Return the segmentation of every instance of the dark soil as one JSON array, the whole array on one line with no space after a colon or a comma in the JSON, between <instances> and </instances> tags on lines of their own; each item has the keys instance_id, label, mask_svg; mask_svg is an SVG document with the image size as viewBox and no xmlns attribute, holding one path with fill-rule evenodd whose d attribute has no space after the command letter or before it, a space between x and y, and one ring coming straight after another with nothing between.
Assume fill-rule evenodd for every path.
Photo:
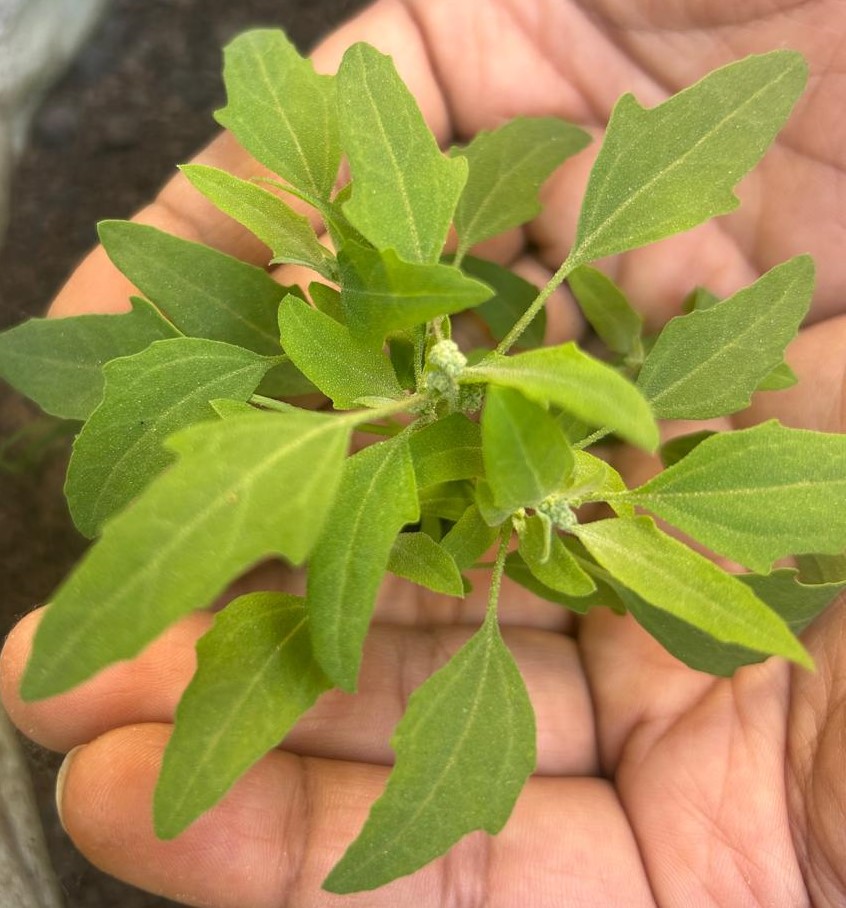
<instances>
[{"instance_id":1,"label":"dark soil","mask_svg":"<svg viewBox=\"0 0 846 908\"><path fill-rule=\"evenodd\" d=\"M95 241L95 223L101 218L125 218L147 201L170 174L214 133L211 112L224 101L220 72L220 47L238 32L255 25L282 26L303 51L363 4L364 0L147 0L114 0L109 11L72 68L45 101L34 123L30 146L15 174L10 227L0 257L0 329L42 312L71 269ZM60 495L69 439L39 419L37 410L5 388L0 389L0 446L22 428L28 435L12 448L13 471L0 469L0 635L5 635L18 616L46 600L84 548L71 523ZM68 908L156 908L173 904L124 885L99 873L72 847L59 826L53 802L55 774L60 758L26 743L52 858L64 889ZM0 454L2 462L10 460L8 449Z\"/></svg>"}]
</instances>

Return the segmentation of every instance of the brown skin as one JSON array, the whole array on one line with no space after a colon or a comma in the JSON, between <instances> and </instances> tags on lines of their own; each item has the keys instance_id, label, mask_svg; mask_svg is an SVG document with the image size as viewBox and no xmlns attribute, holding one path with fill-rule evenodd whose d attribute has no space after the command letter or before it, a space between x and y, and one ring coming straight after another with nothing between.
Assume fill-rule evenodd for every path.
<instances>
[{"instance_id":1,"label":"brown skin","mask_svg":"<svg viewBox=\"0 0 846 908\"><path fill-rule=\"evenodd\" d=\"M599 609L579 622L507 585L502 608L506 639L526 677L539 722L539 766L503 833L494 840L476 833L421 873L364 896L335 897L320 891L320 882L358 830L390 771L389 735L409 693L472 633L481 616L482 602L450 603L393 580L382 591L358 696L328 693L284 744L240 781L223 803L172 843L157 842L150 821L151 792L177 700L193 669L193 643L211 619L201 612L181 622L133 662L115 666L63 697L27 706L15 693L39 614L28 615L8 638L0 666L4 703L25 734L60 751L82 745L67 766L61 800L64 822L78 847L105 870L156 892L209 908L301 908L317 906L621 906L839 906L846 900L846 601L833 605L803 637L818 666L815 675L773 660L722 681L688 670L669 656L630 620ZM839 74L846 68L846 13L838 0L656 3L630 0L383 0L317 49L317 65L329 72L351 40L365 39L396 56L440 140L464 139L517 113L561 115L601 133L615 98L626 89L652 105L715 67L745 54L788 44L804 53L812 68L810 88L776 146L739 191L744 204L738 214L606 264L655 328L677 310L679 299L697 282L727 294L793 253L812 252L820 275L810 324L791 347L789 359L802 382L791 391L760 395L736 426L776 416L788 425L842 432L846 321L843 193L846 188L846 139ZM538 278L550 273L567 254L591 152L565 166L545 189L546 211L531 227L489 245L488 252ZM178 176L138 218L259 263L267 251L207 205ZM54 314L125 308L128 285L97 250L76 271L54 304ZM229 137L221 137L198 158L247 176L258 171ZM564 293L551 303L553 338L577 335L581 327ZM633 453L622 464L632 480L656 469L647 457ZM279 270L286 283L298 276L292 268Z\"/></svg>"}]
</instances>

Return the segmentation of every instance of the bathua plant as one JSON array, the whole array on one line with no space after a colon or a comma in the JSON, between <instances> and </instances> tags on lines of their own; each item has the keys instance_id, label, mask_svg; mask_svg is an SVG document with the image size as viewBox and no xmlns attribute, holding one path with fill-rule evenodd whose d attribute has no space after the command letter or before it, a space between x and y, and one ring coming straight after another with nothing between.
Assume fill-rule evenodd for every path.
<instances>
[{"instance_id":1,"label":"bathua plant","mask_svg":"<svg viewBox=\"0 0 846 908\"><path fill-rule=\"evenodd\" d=\"M651 110L626 94L616 105L587 186L570 255L546 287L535 288L498 265L469 254L479 242L534 218L542 181L589 140L583 131L555 118L519 118L443 154L389 59L363 43L350 47L336 76L318 75L279 31L257 31L237 38L226 51L227 104L217 118L279 181L246 181L205 165L182 168L196 189L267 244L274 263L304 264L319 276L305 291L276 283L265 270L137 223L104 222L99 233L108 255L141 292L128 313L30 321L0 335L0 374L57 418L81 422L68 469L66 495L77 528L96 541L48 606L21 687L28 701L65 692L115 661L132 658L180 617L215 600L244 570L269 557L307 568L306 596L254 592L231 601L198 644L198 668L180 703L155 796L154 827L163 839L176 836L219 799L331 686L355 692L363 645L381 580L387 571L445 596L462 597L469 584L463 574L493 552L487 616L465 647L415 691L393 738L396 767L360 834L324 883L338 894L377 887L423 866L472 830L500 831L535 764L535 722L523 680L499 632L497 609L502 575L579 615L599 606L630 613L673 654L694 668L724 676L773 654L810 668L811 659L796 636L845 583L846 509L830 507L846 481L846 442L841 436L791 429L772 421L739 431L690 433L661 447L665 470L634 489L591 447L601 441L658 449L657 419L706 419L742 410L757 389L786 387L796 380L782 357L810 305L815 270L807 255L790 259L726 300L698 288L657 337L645 337L641 319L618 287L590 263L680 232L737 207L732 188L761 158L804 88L807 67L797 53L781 50L733 62ZM595 359L573 343L543 347L544 301L565 280L608 355ZM451 317L469 310L484 321L493 339L488 349L462 350L451 335ZM660 528L656 517L748 571L731 575ZM334 252L286 201L292 195L314 207L328 230ZM318 390L332 403L318 412L295 403ZM350 455L352 433L369 433L372 443ZM585 506L600 503L608 516L589 520ZM458 236L454 254L444 255L450 226ZM344 156L351 181L336 187ZM795 567L773 567L790 555Z\"/></svg>"}]
</instances>

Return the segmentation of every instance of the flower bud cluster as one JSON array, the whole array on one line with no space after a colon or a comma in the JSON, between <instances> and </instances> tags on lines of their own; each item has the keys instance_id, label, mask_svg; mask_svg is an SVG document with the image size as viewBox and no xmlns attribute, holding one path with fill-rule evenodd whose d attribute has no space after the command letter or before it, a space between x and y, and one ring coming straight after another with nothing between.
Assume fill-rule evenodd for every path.
<instances>
[{"instance_id":1,"label":"flower bud cluster","mask_svg":"<svg viewBox=\"0 0 846 908\"><path fill-rule=\"evenodd\" d=\"M444 339L433 345L427 357L425 376L425 388L427 392L447 400L453 410L459 407L460 390L458 380L467 363L467 359L453 340Z\"/></svg>"},{"instance_id":2,"label":"flower bud cluster","mask_svg":"<svg viewBox=\"0 0 846 908\"><path fill-rule=\"evenodd\" d=\"M546 515L557 529L564 530L570 530L578 524L577 516L571 507L568 499L562 495L555 494L549 496L538 505L536 509L539 513Z\"/></svg>"}]
</instances>

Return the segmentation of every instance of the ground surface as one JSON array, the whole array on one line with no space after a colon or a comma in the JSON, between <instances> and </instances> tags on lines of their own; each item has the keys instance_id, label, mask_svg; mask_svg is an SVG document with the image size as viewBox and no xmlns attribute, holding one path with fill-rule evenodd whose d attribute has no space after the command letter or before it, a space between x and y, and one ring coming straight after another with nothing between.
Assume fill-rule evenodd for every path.
<instances>
[{"instance_id":1,"label":"ground surface","mask_svg":"<svg viewBox=\"0 0 846 908\"><path fill-rule=\"evenodd\" d=\"M360 6L364 0L144 0L115 0L68 76L52 90L36 118L29 151L15 173L10 228L0 255L0 329L42 312L70 270L95 240L94 225L98 219L128 217L173 171L214 133L210 112L223 102L219 48L237 32L254 25L282 25L303 50ZM17 444L11 456L17 471L0 470L0 635L5 635L18 616L46 600L84 547L69 521L60 495L68 440L59 438L38 456ZM27 745L51 853L70 908L162 908L173 903L144 894L100 874L77 853L61 831L53 804L53 785L59 758ZM36 411L4 387L0 389L0 446L24 426L32 430ZM6 449L0 460L10 460Z\"/></svg>"}]
</instances>

